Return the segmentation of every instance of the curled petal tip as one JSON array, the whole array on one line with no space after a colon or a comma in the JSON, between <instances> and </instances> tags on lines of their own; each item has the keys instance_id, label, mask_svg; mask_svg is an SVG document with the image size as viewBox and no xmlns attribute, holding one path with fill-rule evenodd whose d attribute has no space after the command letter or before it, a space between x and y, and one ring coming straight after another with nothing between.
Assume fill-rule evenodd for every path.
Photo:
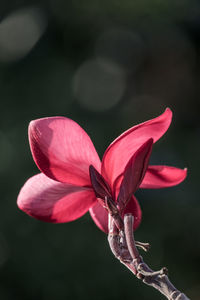
<instances>
[{"instance_id":1,"label":"curled petal tip","mask_svg":"<svg viewBox=\"0 0 200 300\"><path fill-rule=\"evenodd\" d=\"M184 181L187 175L187 169L182 169L174 167L161 165L160 166L156 165L158 166L149 166L146 173L143 181L141 185L140 184L140 188L163 188L177 185Z\"/></svg>"},{"instance_id":2,"label":"curled petal tip","mask_svg":"<svg viewBox=\"0 0 200 300\"><path fill-rule=\"evenodd\" d=\"M173 112L172 114L172 110L168 107L167 107L164 112L165 113L163 114L168 113L170 118L172 118Z\"/></svg>"},{"instance_id":3,"label":"curled petal tip","mask_svg":"<svg viewBox=\"0 0 200 300\"><path fill-rule=\"evenodd\" d=\"M184 168L183 170L185 173L184 179L183 180L187 177L188 169L189 168Z\"/></svg>"},{"instance_id":4,"label":"curled petal tip","mask_svg":"<svg viewBox=\"0 0 200 300\"><path fill-rule=\"evenodd\" d=\"M127 163L132 156L149 138L153 138L154 143L162 137L169 127L171 123L172 116L172 112L168 107L162 114L155 118L134 126L123 133L109 145L104 154L102 161L102 174L109 182L112 187L116 179L123 171Z\"/></svg>"},{"instance_id":5,"label":"curled petal tip","mask_svg":"<svg viewBox=\"0 0 200 300\"><path fill-rule=\"evenodd\" d=\"M172 113L172 111L168 106L167 108L166 106L165 111L168 111Z\"/></svg>"}]
</instances>

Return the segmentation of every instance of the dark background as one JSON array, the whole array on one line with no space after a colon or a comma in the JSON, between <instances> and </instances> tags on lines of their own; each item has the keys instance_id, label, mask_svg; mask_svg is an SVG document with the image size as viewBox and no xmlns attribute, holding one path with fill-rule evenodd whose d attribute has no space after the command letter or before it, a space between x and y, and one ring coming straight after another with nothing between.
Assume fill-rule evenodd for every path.
<instances>
[{"instance_id":1,"label":"dark background","mask_svg":"<svg viewBox=\"0 0 200 300\"><path fill-rule=\"evenodd\" d=\"M32 1L0 1L0 106L1 110L0 127L0 185L1 189L0 212L0 300L21 299L37 300L122 299L165 299L157 291L145 286L135 278L112 255L107 243L106 235L97 228L88 214L73 223L54 225L40 222L27 216L17 208L16 201L19 190L27 179L38 172L30 153L27 136L27 127L30 120L42 117L60 115L69 117L78 122L90 135L101 157L109 143L123 131L137 123L156 117L163 112L166 107L170 107L174 113L173 123L166 135L155 145L151 161L156 164L168 164L183 168L188 167L188 179L177 187L160 190L143 190L136 192L143 211L143 221L136 233L136 239L150 242L152 247L149 253L143 255L147 263L155 270L164 266L168 267L170 278L177 288L186 292L191 299L198 300L200 292L199 278L200 256L199 220L200 214L199 189L200 147L199 110L200 56L200 6L198 1L188 0L130 0L74 1L60 0Z\"/></svg>"}]
</instances>

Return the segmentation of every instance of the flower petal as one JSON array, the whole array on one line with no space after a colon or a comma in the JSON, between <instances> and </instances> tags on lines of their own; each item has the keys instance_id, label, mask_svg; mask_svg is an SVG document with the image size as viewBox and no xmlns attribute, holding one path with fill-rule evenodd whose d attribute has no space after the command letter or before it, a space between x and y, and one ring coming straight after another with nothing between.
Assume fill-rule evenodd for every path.
<instances>
[{"instance_id":1,"label":"flower petal","mask_svg":"<svg viewBox=\"0 0 200 300\"><path fill-rule=\"evenodd\" d=\"M19 194L17 202L19 208L25 212L29 215L36 218L47 222L58 223L68 222L76 219L84 215L95 202L96 198L92 189L76 186L69 184L62 183L52 180L43 174L41 173L34 176L29 179L22 188Z\"/></svg>"},{"instance_id":2,"label":"flower petal","mask_svg":"<svg viewBox=\"0 0 200 300\"><path fill-rule=\"evenodd\" d=\"M64 182L82 186L86 185L90 185L89 170L89 165L93 165L98 170L100 170L100 160L91 140L85 131L75 122L70 119L62 117L52 117L50 118L45 118L32 121L29 126L29 140L32 153L35 162L40 170L50 178L62 182Z\"/></svg>"},{"instance_id":3,"label":"flower petal","mask_svg":"<svg viewBox=\"0 0 200 300\"><path fill-rule=\"evenodd\" d=\"M99 203L98 202L90 208L89 211L92 218L95 223L103 232L108 233L108 213L106 209Z\"/></svg>"},{"instance_id":4,"label":"flower petal","mask_svg":"<svg viewBox=\"0 0 200 300\"><path fill-rule=\"evenodd\" d=\"M169 166L166 166L159 165L155 166L149 166L147 170L144 178L140 186L140 188L163 188L172 186L177 185L183 181L186 178L187 174L187 169L181 169Z\"/></svg>"},{"instance_id":5,"label":"flower petal","mask_svg":"<svg viewBox=\"0 0 200 300\"><path fill-rule=\"evenodd\" d=\"M133 229L136 230L140 224L141 222L142 216L142 212L139 204L136 198L134 197L136 196L132 196L131 200L128 203L124 212L124 215L129 213L133 215L134 217L134 224Z\"/></svg>"},{"instance_id":6,"label":"flower petal","mask_svg":"<svg viewBox=\"0 0 200 300\"><path fill-rule=\"evenodd\" d=\"M167 130L171 122L172 114L171 110L168 107L163 114L156 118L145 122L135 126L126 131L111 143L104 154L102 162L102 176L109 182L112 188L115 180L121 173L123 173L125 167L127 163L133 154L144 142L150 138L154 138L153 139L155 143Z\"/></svg>"},{"instance_id":7,"label":"flower petal","mask_svg":"<svg viewBox=\"0 0 200 300\"><path fill-rule=\"evenodd\" d=\"M95 194L97 198L103 199L103 203L105 204L105 197L112 197L112 194L110 188L107 183L98 171L91 165L89 168L90 178L92 186L94 190Z\"/></svg>"},{"instance_id":8,"label":"flower petal","mask_svg":"<svg viewBox=\"0 0 200 300\"><path fill-rule=\"evenodd\" d=\"M90 214L92 218L95 223L103 232L108 233L108 213L106 209L104 209L97 201L97 204L96 204L89 209ZM132 196L131 200L128 203L124 212L123 216L127 213L129 213L133 215L134 217L134 230L137 229L140 224L142 216L142 214L140 206L135 196Z\"/></svg>"},{"instance_id":9,"label":"flower petal","mask_svg":"<svg viewBox=\"0 0 200 300\"><path fill-rule=\"evenodd\" d=\"M141 183L145 175L149 162L149 160L152 150L153 139L152 138L148 140L136 151L127 164L125 168L123 179L121 184L119 193L117 201L121 209L122 208L123 209L126 205Z\"/></svg>"}]
</instances>

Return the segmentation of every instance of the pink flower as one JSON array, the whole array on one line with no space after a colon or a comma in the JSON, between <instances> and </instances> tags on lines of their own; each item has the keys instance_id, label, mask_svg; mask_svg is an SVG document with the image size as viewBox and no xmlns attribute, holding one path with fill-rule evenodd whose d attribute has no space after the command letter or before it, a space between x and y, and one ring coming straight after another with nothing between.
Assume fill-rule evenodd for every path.
<instances>
[{"instance_id":1,"label":"pink flower","mask_svg":"<svg viewBox=\"0 0 200 300\"><path fill-rule=\"evenodd\" d=\"M121 210L121 213L128 212L132 213L135 218L135 229L140 224L141 218L141 209L134 195L133 195L138 188L163 188L177 185L185 179L187 170L168 166L153 166L149 165L149 158L151 154L152 146L167 130L171 122L172 112L168 107L163 114L158 117L130 128L113 141L106 150L104 154L101 162L92 142L88 135L77 123L70 119L63 117L54 117L39 119L31 122L29 126L29 139L32 155L36 164L42 173L36 175L27 180L19 194L17 202L19 208L31 216L44 221L55 223L69 222L82 216L89 210L91 216L98 227L103 231L108 232L108 213L106 208L105 197L112 198Z\"/></svg>"}]
</instances>

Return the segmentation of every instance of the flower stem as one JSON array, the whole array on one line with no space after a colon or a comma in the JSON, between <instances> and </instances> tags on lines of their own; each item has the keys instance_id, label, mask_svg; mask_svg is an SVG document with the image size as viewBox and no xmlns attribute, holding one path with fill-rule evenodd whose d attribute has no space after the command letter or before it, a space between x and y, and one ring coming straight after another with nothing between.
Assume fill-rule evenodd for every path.
<instances>
[{"instance_id":1,"label":"flower stem","mask_svg":"<svg viewBox=\"0 0 200 300\"><path fill-rule=\"evenodd\" d=\"M190 300L187 296L179 291L175 287L170 281L167 275L167 269L163 268L158 271L154 271L144 262L142 257L139 253L137 246L146 250L149 248L149 244L144 243L136 242L134 238L133 227L134 217L130 214L126 214L124 217L124 227L123 231L119 231L112 216L109 215L109 232L108 239L110 247L112 251L116 258L128 268L137 278L142 280L142 282L156 289L161 293L169 300Z\"/></svg>"}]
</instances>

